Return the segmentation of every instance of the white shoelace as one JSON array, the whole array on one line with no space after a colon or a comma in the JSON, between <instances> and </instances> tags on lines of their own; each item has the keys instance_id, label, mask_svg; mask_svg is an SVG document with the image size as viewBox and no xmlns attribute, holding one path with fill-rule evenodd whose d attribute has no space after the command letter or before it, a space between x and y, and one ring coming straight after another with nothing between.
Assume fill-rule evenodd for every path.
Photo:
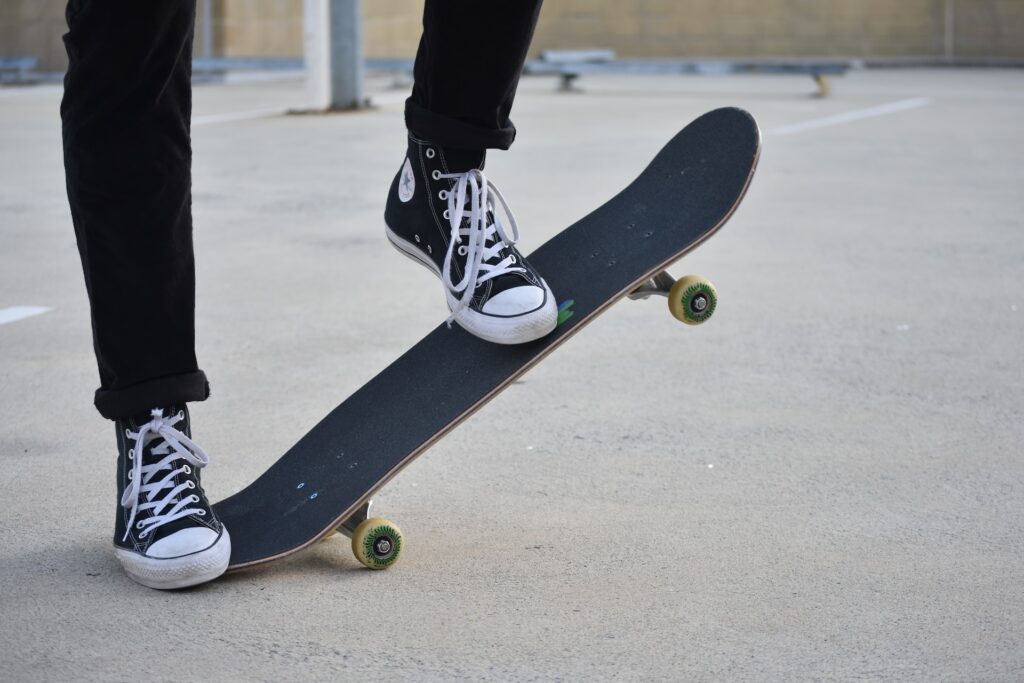
<instances>
[{"instance_id":1,"label":"white shoelace","mask_svg":"<svg viewBox=\"0 0 1024 683\"><path fill-rule=\"evenodd\" d=\"M443 281L459 299L447 321L450 327L458 312L470 305L476 288L489 280L509 272L525 272L525 268L516 266L516 255L510 254L495 264L488 263L504 248L513 246L519 239L518 227L513 214L499 191L484 175L482 171L474 169L464 173L439 174L438 178L457 179L456 185L447 193L451 237L443 266ZM467 259L463 279L453 284L451 280L451 267L457 248ZM507 233L495 210L495 196L509 221L511 236ZM495 217L492 224L487 223L489 214ZM485 246L493 237L493 245ZM463 218L468 219L463 226Z\"/></svg>"},{"instance_id":2,"label":"white shoelace","mask_svg":"<svg viewBox=\"0 0 1024 683\"><path fill-rule=\"evenodd\" d=\"M127 539L138 512L152 510L152 515L139 522L140 538L144 538L158 527L195 513L205 514L205 510L187 506L200 500L196 494L181 496L187 490L194 489L196 485L190 480L175 486L174 477L180 473L190 473L189 463L199 469L209 464L209 457L203 450L182 432L174 427L183 417L182 412L165 418L159 409L152 411L152 419L141 427L137 433L126 430L126 436L136 442L131 452L131 465L130 480L121 500L122 507L131 509L123 540ZM164 457L155 463L142 465L143 455L148 442L162 437L164 442L152 448L151 455ZM159 495L168 487L169 492L158 500ZM158 474L166 470L166 474L157 481ZM179 460L186 461L178 467L174 463Z\"/></svg>"}]
</instances>

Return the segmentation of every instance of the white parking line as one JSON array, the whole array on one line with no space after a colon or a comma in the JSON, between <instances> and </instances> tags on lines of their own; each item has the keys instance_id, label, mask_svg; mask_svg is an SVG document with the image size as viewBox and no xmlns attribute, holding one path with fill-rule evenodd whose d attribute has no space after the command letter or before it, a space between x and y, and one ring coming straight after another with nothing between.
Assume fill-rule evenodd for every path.
<instances>
[{"instance_id":1,"label":"white parking line","mask_svg":"<svg viewBox=\"0 0 1024 683\"><path fill-rule=\"evenodd\" d=\"M842 124L863 119L875 117L922 107L932 104L932 98L926 97L918 97L860 110L856 110L844 113L780 127L769 130L766 134L778 136L789 135L805 131Z\"/></svg>"},{"instance_id":2,"label":"white parking line","mask_svg":"<svg viewBox=\"0 0 1024 683\"><path fill-rule=\"evenodd\" d=\"M34 306L15 306L1 309L0 310L0 325L13 322L45 313L53 309L48 307Z\"/></svg>"}]
</instances>

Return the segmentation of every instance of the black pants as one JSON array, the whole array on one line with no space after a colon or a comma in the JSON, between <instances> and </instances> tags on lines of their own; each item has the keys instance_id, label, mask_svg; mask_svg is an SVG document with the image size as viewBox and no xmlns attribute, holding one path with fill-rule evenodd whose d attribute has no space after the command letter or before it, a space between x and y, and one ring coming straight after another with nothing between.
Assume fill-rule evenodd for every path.
<instances>
[{"instance_id":1,"label":"black pants","mask_svg":"<svg viewBox=\"0 0 1024 683\"><path fill-rule=\"evenodd\" d=\"M194 317L195 282L191 206L191 62L196 0L69 0L67 8L68 33L63 37L70 58L61 110L67 190L91 307L94 346L101 380L94 401L101 414L112 419L142 412L153 407L206 399L210 387L196 360ZM542 0L426 0L424 30L416 57L413 92L406 105L406 126L418 136L441 145L466 149L509 148L516 133L508 115ZM404 139L396 134L396 150L404 147ZM382 178L382 201L389 180Z\"/></svg>"}]
</instances>

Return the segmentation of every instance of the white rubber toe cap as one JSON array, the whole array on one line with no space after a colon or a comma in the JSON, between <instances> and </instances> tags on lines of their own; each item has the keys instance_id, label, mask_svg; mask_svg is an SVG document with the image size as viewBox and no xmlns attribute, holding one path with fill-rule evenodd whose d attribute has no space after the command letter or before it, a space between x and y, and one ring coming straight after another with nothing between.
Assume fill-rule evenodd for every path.
<instances>
[{"instance_id":1,"label":"white rubber toe cap","mask_svg":"<svg viewBox=\"0 0 1024 683\"><path fill-rule=\"evenodd\" d=\"M509 288L493 296L484 304L482 311L487 315L512 316L524 314L535 310L543 305L545 297L545 290L539 287L530 285Z\"/></svg>"},{"instance_id":2,"label":"white rubber toe cap","mask_svg":"<svg viewBox=\"0 0 1024 683\"><path fill-rule=\"evenodd\" d=\"M114 551L129 577L141 584L156 589L176 589L211 581L224 573L230 563L231 543L227 528L219 535L204 526L182 530L153 544L148 550L149 554L145 555L135 551L115 546ZM155 555L154 550L158 553L172 555L167 557Z\"/></svg>"},{"instance_id":3,"label":"white rubber toe cap","mask_svg":"<svg viewBox=\"0 0 1024 683\"><path fill-rule=\"evenodd\" d=\"M190 527L176 532L152 544L146 551L147 557L165 559L179 557L202 551L210 547L218 539L218 533L206 527Z\"/></svg>"},{"instance_id":4,"label":"white rubber toe cap","mask_svg":"<svg viewBox=\"0 0 1024 683\"><path fill-rule=\"evenodd\" d=\"M500 344L516 344L529 342L549 334L557 325L558 312L553 295L545 283L543 288L528 286L514 288L491 297L485 307L486 314L469 308L461 309L455 316L455 320L470 333L485 340ZM449 307L454 309L456 302L449 292Z\"/></svg>"}]
</instances>

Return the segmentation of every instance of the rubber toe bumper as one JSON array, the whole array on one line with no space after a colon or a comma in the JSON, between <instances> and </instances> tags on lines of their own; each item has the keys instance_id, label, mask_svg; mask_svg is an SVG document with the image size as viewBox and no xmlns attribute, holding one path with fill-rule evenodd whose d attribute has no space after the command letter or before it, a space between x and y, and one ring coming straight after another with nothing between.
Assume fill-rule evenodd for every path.
<instances>
[{"instance_id":1,"label":"rubber toe bumper","mask_svg":"<svg viewBox=\"0 0 1024 683\"><path fill-rule=\"evenodd\" d=\"M154 557L115 546L115 553L130 578L147 587L164 590L187 587L210 581L220 576L226 571L231 556L231 542L227 530L223 529L220 535L205 549L187 554L170 557ZM185 529L153 545L160 552L170 552L175 548L182 548L187 538L175 539L180 533L196 531L208 531L215 535L210 529ZM194 541L196 534L189 534Z\"/></svg>"}]
</instances>

